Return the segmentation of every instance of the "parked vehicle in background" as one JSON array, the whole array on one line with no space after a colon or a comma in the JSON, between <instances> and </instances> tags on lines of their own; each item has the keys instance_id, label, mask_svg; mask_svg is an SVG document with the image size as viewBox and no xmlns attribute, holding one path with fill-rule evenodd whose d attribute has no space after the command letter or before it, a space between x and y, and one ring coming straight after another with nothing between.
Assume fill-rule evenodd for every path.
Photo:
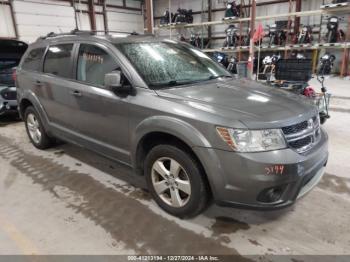
<instances>
[{"instance_id":1,"label":"parked vehicle in background","mask_svg":"<svg viewBox=\"0 0 350 262\"><path fill-rule=\"evenodd\" d=\"M160 25L164 25L172 23L178 23L176 24L183 23L193 23L193 14L192 9L184 9L178 8L176 13L170 13L168 8L166 10L160 18Z\"/></svg>"},{"instance_id":2,"label":"parked vehicle in background","mask_svg":"<svg viewBox=\"0 0 350 262\"><path fill-rule=\"evenodd\" d=\"M15 86L16 68L18 65L22 56L25 52L28 46L23 42L15 40L4 39L0 39L0 115L8 114L17 112L16 87Z\"/></svg>"},{"instance_id":3,"label":"parked vehicle in background","mask_svg":"<svg viewBox=\"0 0 350 262\"><path fill-rule=\"evenodd\" d=\"M345 41L345 34L343 30L341 29L339 29L339 18L336 16L332 16L328 18L327 27L328 31L326 37L326 42L328 43L332 43L341 42Z\"/></svg>"},{"instance_id":4,"label":"parked vehicle in background","mask_svg":"<svg viewBox=\"0 0 350 262\"><path fill-rule=\"evenodd\" d=\"M218 52L214 52L213 55L213 59L226 68L229 64L229 58L227 54L225 53Z\"/></svg>"},{"instance_id":5,"label":"parked vehicle in background","mask_svg":"<svg viewBox=\"0 0 350 262\"><path fill-rule=\"evenodd\" d=\"M237 74L237 65L238 61L237 57L233 56L229 57L226 53L216 52L213 55L214 60L216 61L226 68L232 74Z\"/></svg>"},{"instance_id":6,"label":"parked vehicle in background","mask_svg":"<svg viewBox=\"0 0 350 262\"><path fill-rule=\"evenodd\" d=\"M159 206L171 214L180 217L189 217L200 213L208 204L211 198L221 205L267 210L289 206L313 188L322 178L328 157L327 135L320 126L317 108L305 102L301 97L246 79L237 80L229 72L200 50L187 43L171 40L161 40L153 36L127 36L123 37L101 36L72 32L71 35L45 37L32 44L18 67L17 75L19 108L29 137L35 147L42 149L52 146L56 138L77 144L120 162L134 169L136 174L145 180L151 194Z\"/></svg>"},{"instance_id":7,"label":"parked vehicle in background","mask_svg":"<svg viewBox=\"0 0 350 262\"><path fill-rule=\"evenodd\" d=\"M193 23L193 14L192 9L186 10L188 9L183 9L179 8L175 14L173 16L173 23Z\"/></svg>"},{"instance_id":8,"label":"parked vehicle in background","mask_svg":"<svg viewBox=\"0 0 350 262\"><path fill-rule=\"evenodd\" d=\"M200 38L198 33L194 34L196 33L191 33L190 40L190 44L198 48L201 48L202 43L201 38Z\"/></svg>"},{"instance_id":9,"label":"parked vehicle in background","mask_svg":"<svg viewBox=\"0 0 350 262\"><path fill-rule=\"evenodd\" d=\"M162 25L166 25L172 22L173 17L173 13L170 13L168 9L164 12L164 13L162 17L160 19L160 24Z\"/></svg>"},{"instance_id":10,"label":"parked vehicle in background","mask_svg":"<svg viewBox=\"0 0 350 262\"><path fill-rule=\"evenodd\" d=\"M276 64L281 57L281 55L279 54L274 54L270 56L270 55L264 57L262 61L262 70L259 75L259 79L266 79L268 83L269 82L272 81L274 76Z\"/></svg>"},{"instance_id":11,"label":"parked vehicle in background","mask_svg":"<svg viewBox=\"0 0 350 262\"><path fill-rule=\"evenodd\" d=\"M228 63L227 69L230 73L235 74L237 74L237 65L238 61L237 57L233 56L229 59L229 65Z\"/></svg>"},{"instance_id":12,"label":"parked vehicle in background","mask_svg":"<svg viewBox=\"0 0 350 262\"><path fill-rule=\"evenodd\" d=\"M327 53L325 53L320 59L320 63L319 67L318 74L323 76L324 75L329 75L331 72L334 65L334 62L336 58L333 54Z\"/></svg>"},{"instance_id":13,"label":"parked vehicle in background","mask_svg":"<svg viewBox=\"0 0 350 262\"><path fill-rule=\"evenodd\" d=\"M226 37L224 43L224 47L236 47L238 42L239 38L237 34L238 29L233 25L230 25L225 31L226 33Z\"/></svg>"},{"instance_id":14,"label":"parked vehicle in background","mask_svg":"<svg viewBox=\"0 0 350 262\"><path fill-rule=\"evenodd\" d=\"M286 32L282 29L278 28L276 23L269 26L268 25L269 31L269 39L270 37L269 44L270 46L275 45L281 45L285 44L287 37L287 36Z\"/></svg>"},{"instance_id":15,"label":"parked vehicle in background","mask_svg":"<svg viewBox=\"0 0 350 262\"><path fill-rule=\"evenodd\" d=\"M312 32L312 27L310 26L305 25L303 26L302 26L299 33L298 34L297 39L297 43L300 44L311 44L313 39Z\"/></svg>"},{"instance_id":16,"label":"parked vehicle in background","mask_svg":"<svg viewBox=\"0 0 350 262\"><path fill-rule=\"evenodd\" d=\"M240 8L241 8L239 4L237 5L235 0L228 1L226 5L225 18L241 17L240 16Z\"/></svg>"}]
</instances>

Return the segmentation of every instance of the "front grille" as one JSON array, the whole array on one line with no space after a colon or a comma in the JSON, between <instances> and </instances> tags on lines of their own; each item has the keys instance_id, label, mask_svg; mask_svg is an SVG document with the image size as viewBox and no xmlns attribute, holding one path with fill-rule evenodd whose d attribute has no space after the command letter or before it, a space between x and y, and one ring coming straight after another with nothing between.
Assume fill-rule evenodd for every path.
<instances>
[{"instance_id":1,"label":"front grille","mask_svg":"<svg viewBox=\"0 0 350 262\"><path fill-rule=\"evenodd\" d=\"M295 150L299 153L304 153L309 150L319 141L320 137L320 129L319 118L316 116L308 120L290 126L284 127L282 129L288 144L291 148Z\"/></svg>"},{"instance_id":2,"label":"front grille","mask_svg":"<svg viewBox=\"0 0 350 262\"><path fill-rule=\"evenodd\" d=\"M17 95L16 91L13 91L5 90L1 92L1 96L6 100L15 100L17 99Z\"/></svg>"},{"instance_id":3,"label":"front grille","mask_svg":"<svg viewBox=\"0 0 350 262\"><path fill-rule=\"evenodd\" d=\"M311 143L312 143L312 138L311 136L307 136L307 137L294 141L289 143L290 146L296 149L299 149L308 145Z\"/></svg>"},{"instance_id":4,"label":"front grille","mask_svg":"<svg viewBox=\"0 0 350 262\"><path fill-rule=\"evenodd\" d=\"M296 133L297 133L307 128L308 124L308 122L306 121L302 121L304 122L298 123L298 124L285 127L282 128L283 131L285 135Z\"/></svg>"}]
</instances>

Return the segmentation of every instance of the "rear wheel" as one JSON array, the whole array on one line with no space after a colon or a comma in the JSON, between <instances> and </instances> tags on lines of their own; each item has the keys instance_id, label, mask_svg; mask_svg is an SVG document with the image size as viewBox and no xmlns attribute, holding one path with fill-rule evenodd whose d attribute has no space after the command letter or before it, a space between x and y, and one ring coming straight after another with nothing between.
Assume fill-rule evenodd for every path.
<instances>
[{"instance_id":1,"label":"rear wheel","mask_svg":"<svg viewBox=\"0 0 350 262\"><path fill-rule=\"evenodd\" d=\"M145 174L148 187L153 197L159 206L167 212L175 216L182 217L192 217L198 214L207 206L209 198L209 190L203 173L200 166L191 154L180 148L172 145L158 145L153 148L146 157L145 164Z\"/></svg>"},{"instance_id":2,"label":"rear wheel","mask_svg":"<svg viewBox=\"0 0 350 262\"><path fill-rule=\"evenodd\" d=\"M54 144L54 139L48 136L42 124L42 122L39 115L35 109L31 106L29 106L25 111L24 119L27 133L33 145L39 149L46 149L50 147Z\"/></svg>"}]
</instances>

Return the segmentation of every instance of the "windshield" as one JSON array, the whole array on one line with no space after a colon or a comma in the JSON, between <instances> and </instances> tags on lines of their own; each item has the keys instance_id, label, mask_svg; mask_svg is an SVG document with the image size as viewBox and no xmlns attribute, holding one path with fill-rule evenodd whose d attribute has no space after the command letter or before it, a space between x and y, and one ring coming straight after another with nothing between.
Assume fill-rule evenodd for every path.
<instances>
[{"instance_id":1,"label":"windshield","mask_svg":"<svg viewBox=\"0 0 350 262\"><path fill-rule=\"evenodd\" d=\"M144 42L140 43L124 43L116 44L117 48L129 59L146 83L153 89L178 86L213 79L220 77L231 77L231 74L205 54L197 49L189 47L173 42Z\"/></svg>"}]
</instances>

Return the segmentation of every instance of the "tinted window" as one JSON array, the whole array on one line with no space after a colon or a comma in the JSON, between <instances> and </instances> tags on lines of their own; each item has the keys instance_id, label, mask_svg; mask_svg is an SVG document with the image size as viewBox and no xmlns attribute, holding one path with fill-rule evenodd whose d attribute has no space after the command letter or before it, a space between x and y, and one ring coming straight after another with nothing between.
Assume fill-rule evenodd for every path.
<instances>
[{"instance_id":1,"label":"tinted window","mask_svg":"<svg viewBox=\"0 0 350 262\"><path fill-rule=\"evenodd\" d=\"M28 46L26 43L19 41L15 40L11 40L1 39L0 44L0 52L1 56L3 55L10 56L13 58L21 58L21 57L25 52Z\"/></svg>"},{"instance_id":2,"label":"tinted window","mask_svg":"<svg viewBox=\"0 0 350 262\"><path fill-rule=\"evenodd\" d=\"M71 58L73 46L73 44L62 44L60 45L50 46L45 59L44 68L44 72L47 73L53 74L61 77L70 78L71 74Z\"/></svg>"},{"instance_id":3,"label":"tinted window","mask_svg":"<svg viewBox=\"0 0 350 262\"><path fill-rule=\"evenodd\" d=\"M33 49L24 60L23 65L22 64L23 69L35 71L39 71L40 69L41 60L45 51L45 48L36 48L38 49Z\"/></svg>"},{"instance_id":4,"label":"tinted window","mask_svg":"<svg viewBox=\"0 0 350 262\"><path fill-rule=\"evenodd\" d=\"M83 81L93 85L104 86L104 75L120 68L119 67L118 63L106 52L102 49L96 46L84 44L83 43L80 47L78 60L77 71L77 78L79 81Z\"/></svg>"}]
</instances>

